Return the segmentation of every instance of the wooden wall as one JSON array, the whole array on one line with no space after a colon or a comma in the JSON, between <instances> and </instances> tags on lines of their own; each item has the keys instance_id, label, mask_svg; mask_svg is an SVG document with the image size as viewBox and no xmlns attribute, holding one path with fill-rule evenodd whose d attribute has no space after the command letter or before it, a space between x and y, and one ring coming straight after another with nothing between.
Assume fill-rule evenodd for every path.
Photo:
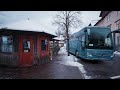
<instances>
[{"instance_id":1,"label":"wooden wall","mask_svg":"<svg viewBox=\"0 0 120 90\"><path fill-rule=\"evenodd\" d=\"M38 35L37 44L37 48L38 52L37 50L39 59L39 64L43 64L49 62L50 60L50 54L49 56L50 52L50 47L49 40L50 42L49 37L50 36L44 35ZM42 51L41 48L41 40L43 40L46 39L48 40L48 44L47 49L46 51Z\"/></svg>"},{"instance_id":2,"label":"wooden wall","mask_svg":"<svg viewBox=\"0 0 120 90\"><path fill-rule=\"evenodd\" d=\"M11 66L16 66L14 67L18 66L19 62L18 64L19 57L18 54L13 53L15 54L13 54L1 53L0 54L0 65Z\"/></svg>"},{"instance_id":3,"label":"wooden wall","mask_svg":"<svg viewBox=\"0 0 120 90\"><path fill-rule=\"evenodd\" d=\"M50 54L49 56L50 52L50 47L49 43L50 39L48 35L44 34L41 34L33 33L30 35L32 35L34 40L33 39L34 43L34 47L33 45L34 49L33 47L34 51L33 49L34 54L33 52L34 56L34 60L33 65L37 64L37 65L46 63L50 61ZM18 34L20 33L14 34L14 32L9 34L12 35L14 36L14 52L10 53L2 53L0 50L0 65L13 66L19 66L20 62L19 60L20 56L19 45L19 36L23 35L21 34L22 33ZM41 40L43 40L46 39L48 40L48 44L47 49L46 51L42 51L41 48ZM24 35L28 35L25 33L24 33L22 34ZM2 35L5 33L1 34ZM8 35L8 34L10 33L6 34Z\"/></svg>"},{"instance_id":4,"label":"wooden wall","mask_svg":"<svg viewBox=\"0 0 120 90\"><path fill-rule=\"evenodd\" d=\"M3 52L1 52L1 45L0 46L0 65L11 66L16 66L14 67L18 66L19 62L18 60L19 60L18 50L18 46L19 40L17 35L13 35L14 39L13 40L13 44L14 48L13 52L9 53ZM3 33L0 35L9 35L9 33ZM12 35L11 32L10 35ZM1 40L0 43L1 44Z\"/></svg>"}]
</instances>

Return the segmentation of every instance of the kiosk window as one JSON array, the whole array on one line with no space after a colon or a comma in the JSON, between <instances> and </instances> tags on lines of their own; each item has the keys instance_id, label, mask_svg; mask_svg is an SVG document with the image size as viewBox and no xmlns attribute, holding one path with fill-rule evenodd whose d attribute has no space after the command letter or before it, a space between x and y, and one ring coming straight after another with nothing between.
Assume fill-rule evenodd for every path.
<instances>
[{"instance_id":1,"label":"kiosk window","mask_svg":"<svg viewBox=\"0 0 120 90\"><path fill-rule=\"evenodd\" d=\"M47 50L47 40L41 40L41 50Z\"/></svg>"},{"instance_id":2,"label":"kiosk window","mask_svg":"<svg viewBox=\"0 0 120 90\"><path fill-rule=\"evenodd\" d=\"M23 51L26 52L30 52L30 41L28 40L24 40L23 43Z\"/></svg>"},{"instance_id":3,"label":"kiosk window","mask_svg":"<svg viewBox=\"0 0 120 90\"><path fill-rule=\"evenodd\" d=\"M13 52L13 37L11 36L1 36L1 52Z\"/></svg>"}]
</instances>

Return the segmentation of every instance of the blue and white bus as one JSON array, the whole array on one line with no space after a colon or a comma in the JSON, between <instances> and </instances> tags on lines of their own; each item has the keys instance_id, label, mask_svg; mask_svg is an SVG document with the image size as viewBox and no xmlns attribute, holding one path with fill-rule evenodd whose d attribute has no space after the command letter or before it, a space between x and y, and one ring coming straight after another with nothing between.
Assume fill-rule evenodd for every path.
<instances>
[{"instance_id":1,"label":"blue and white bus","mask_svg":"<svg viewBox=\"0 0 120 90\"><path fill-rule=\"evenodd\" d=\"M109 35L109 37L106 36L111 32L110 28L106 27L90 26L88 26L77 32L72 35L69 40L69 53L71 53L86 60L112 60L114 55L113 52L114 52L113 45L112 35Z\"/></svg>"}]
</instances>

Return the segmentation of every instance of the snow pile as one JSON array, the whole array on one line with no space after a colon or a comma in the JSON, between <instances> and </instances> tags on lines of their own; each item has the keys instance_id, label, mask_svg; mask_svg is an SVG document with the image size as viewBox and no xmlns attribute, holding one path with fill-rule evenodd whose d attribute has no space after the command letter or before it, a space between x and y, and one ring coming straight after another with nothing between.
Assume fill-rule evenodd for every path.
<instances>
[{"instance_id":1,"label":"snow pile","mask_svg":"<svg viewBox=\"0 0 120 90\"><path fill-rule=\"evenodd\" d=\"M120 77L120 75L118 76L109 77L112 79L119 79Z\"/></svg>"},{"instance_id":2,"label":"snow pile","mask_svg":"<svg viewBox=\"0 0 120 90\"><path fill-rule=\"evenodd\" d=\"M64 39L63 35L59 35L61 36L59 37L52 38L58 40L63 41Z\"/></svg>"},{"instance_id":3,"label":"snow pile","mask_svg":"<svg viewBox=\"0 0 120 90\"><path fill-rule=\"evenodd\" d=\"M67 54L66 49L66 44L64 44L64 47L61 47L59 53L60 54Z\"/></svg>"},{"instance_id":4,"label":"snow pile","mask_svg":"<svg viewBox=\"0 0 120 90\"><path fill-rule=\"evenodd\" d=\"M91 79L91 77L86 75L87 72L85 70L83 66L83 65L76 61L78 61L78 60L75 56L71 55L70 56L66 56L65 59L67 61L63 62L60 62L60 64L71 66L78 67L78 68L82 73L84 75L85 79ZM66 43L65 46L61 48L59 54L67 54L66 49Z\"/></svg>"},{"instance_id":5,"label":"snow pile","mask_svg":"<svg viewBox=\"0 0 120 90\"><path fill-rule=\"evenodd\" d=\"M114 54L120 55L120 52L116 51L115 50Z\"/></svg>"},{"instance_id":6,"label":"snow pile","mask_svg":"<svg viewBox=\"0 0 120 90\"><path fill-rule=\"evenodd\" d=\"M91 79L91 77L86 75L87 72L85 70L84 68L83 65L78 62L74 62L74 61L78 61L78 59L75 56L72 55L67 57L66 59L69 60L65 63L65 65L69 65L69 66L75 66L75 67L78 67L79 70L82 72L83 75L84 75L85 79ZM73 60L74 60L74 61Z\"/></svg>"}]
</instances>

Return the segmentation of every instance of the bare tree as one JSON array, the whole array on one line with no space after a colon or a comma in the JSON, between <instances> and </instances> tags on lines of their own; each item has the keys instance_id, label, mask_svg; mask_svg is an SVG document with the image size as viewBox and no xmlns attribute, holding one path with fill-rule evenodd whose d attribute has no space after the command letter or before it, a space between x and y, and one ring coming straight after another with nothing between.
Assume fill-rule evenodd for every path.
<instances>
[{"instance_id":1,"label":"bare tree","mask_svg":"<svg viewBox=\"0 0 120 90\"><path fill-rule=\"evenodd\" d=\"M81 26L82 23L80 15L81 14L80 11L59 11L57 15L56 13L56 16L55 16L53 24L58 25L58 29L64 30L65 36L67 40L67 45L68 57L69 55L69 36L70 28L76 28L80 26Z\"/></svg>"},{"instance_id":2,"label":"bare tree","mask_svg":"<svg viewBox=\"0 0 120 90\"><path fill-rule=\"evenodd\" d=\"M62 36L62 32L60 30L56 30L55 33L59 38L60 36L61 34Z\"/></svg>"}]
</instances>

